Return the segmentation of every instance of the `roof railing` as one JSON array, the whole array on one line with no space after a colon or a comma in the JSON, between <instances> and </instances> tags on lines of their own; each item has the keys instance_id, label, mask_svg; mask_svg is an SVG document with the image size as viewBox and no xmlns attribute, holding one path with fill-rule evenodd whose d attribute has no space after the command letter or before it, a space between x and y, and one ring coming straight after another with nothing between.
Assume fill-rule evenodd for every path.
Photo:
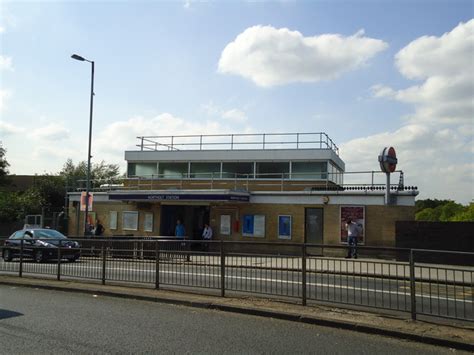
<instances>
[{"instance_id":1,"label":"roof railing","mask_svg":"<svg viewBox=\"0 0 474 355\"><path fill-rule=\"evenodd\" d=\"M331 149L339 156L339 149L330 137L324 132L317 132L313 133L272 133L250 134L219 134L197 135L181 135L159 136L137 136L140 143L136 145L141 151L176 150L198 150L215 149L226 150L251 149Z\"/></svg>"}]
</instances>

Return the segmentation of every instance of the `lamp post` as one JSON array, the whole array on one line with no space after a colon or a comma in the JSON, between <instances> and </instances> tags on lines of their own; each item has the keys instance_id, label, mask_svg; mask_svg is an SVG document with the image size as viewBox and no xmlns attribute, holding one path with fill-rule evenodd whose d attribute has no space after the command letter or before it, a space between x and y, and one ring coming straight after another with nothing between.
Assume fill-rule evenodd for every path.
<instances>
[{"instance_id":1,"label":"lamp post","mask_svg":"<svg viewBox=\"0 0 474 355\"><path fill-rule=\"evenodd\" d=\"M90 184L91 162L91 146L93 114L93 108L94 86L94 62L86 59L76 54L72 54L71 58L80 61L85 61L91 63L91 81L90 104L90 113L89 126L88 149L87 169L86 192L85 214L84 221L84 236L89 232L87 227L88 225L89 199L90 191Z\"/></svg>"}]
</instances>

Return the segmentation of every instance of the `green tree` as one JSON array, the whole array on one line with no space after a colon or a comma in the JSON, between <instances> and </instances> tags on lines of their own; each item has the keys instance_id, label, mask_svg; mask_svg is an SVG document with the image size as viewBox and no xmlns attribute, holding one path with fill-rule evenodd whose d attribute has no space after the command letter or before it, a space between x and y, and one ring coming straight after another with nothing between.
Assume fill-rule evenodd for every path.
<instances>
[{"instance_id":1,"label":"green tree","mask_svg":"<svg viewBox=\"0 0 474 355\"><path fill-rule=\"evenodd\" d=\"M452 201L449 201L449 202L441 206L440 207L441 212L439 218L440 221L451 221L456 215L461 213L465 211L465 207L460 204L456 203Z\"/></svg>"},{"instance_id":2,"label":"green tree","mask_svg":"<svg viewBox=\"0 0 474 355\"><path fill-rule=\"evenodd\" d=\"M38 191L33 188L31 188L23 192L0 192L0 222L9 222L20 221L24 219L25 215L30 214L37 214L41 213L42 208L44 201Z\"/></svg>"},{"instance_id":3,"label":"green tree","mask_svg":"<svg viewBox=\"0 0 474 355\"><path fill-rule=\"evenodd\" d=\"M449 200L435 200L427 199L425 200L420 200L416 201L416 210L415 219L419 221L440 221L444 222L453 221L474 221L474 208L472 203L468 206L464 206L453 201Z\"/></svg>"},{"instance_id":4,"label":"green tree","mask_svg":"<svg viewBox=\"0 0 474 355\"><path fill-rule=\"evenodd\" d=\"M5 157L6 153L6 151L3 147L0 141L0 185L4 185L8 184L8 179L7 177L9 173L8 169L9 165L9 164Z\"/></svg>"},{"instance_id":5,"label":"green tree","mask_svg":"<svg viewBox=\"0 0 474 355\"><path fill-rule=\"evenodd\" d=\"M474 221L474 203L470 203L470 205L465 208L464 211L461 212L455 215L451 218L451 221L461 222L462 221Z\"/></svg>"},{"instance_id":6,"label":"green tree","mask_svg":"<svg viewBox=\"0 0 474 355\"><path fill-rule=\"evenodd\" d=\"M71 159L68 159L59 173L59 175L65 178L69 187L77 188L78 187L85 187L87 178L87 161L82 161L75 165ZM90 178L92 182L91 186L103 183L116 183L120 177L120 168L118 164L110 164L102 161L99 163L93 163L91 166L91 173Z\"/></svg>"}]
</instances>

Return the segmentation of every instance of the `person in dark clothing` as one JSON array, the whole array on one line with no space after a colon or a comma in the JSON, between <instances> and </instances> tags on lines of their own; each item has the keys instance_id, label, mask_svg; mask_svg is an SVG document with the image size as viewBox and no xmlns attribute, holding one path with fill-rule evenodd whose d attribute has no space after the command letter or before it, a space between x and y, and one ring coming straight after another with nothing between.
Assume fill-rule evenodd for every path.
<instances>
[{"instance_id":1,"label":"person in dark clothing","mask_svg":"<svg viewBox=\"0 0 474 355\"><path fill-rule=\"evenodd\" d=\"M94 232L95 237L96 236L102 236L104 232L105 229L104 228L100 221L101 220L96 220L96 224Z\"/></svg>"}]
</instances>

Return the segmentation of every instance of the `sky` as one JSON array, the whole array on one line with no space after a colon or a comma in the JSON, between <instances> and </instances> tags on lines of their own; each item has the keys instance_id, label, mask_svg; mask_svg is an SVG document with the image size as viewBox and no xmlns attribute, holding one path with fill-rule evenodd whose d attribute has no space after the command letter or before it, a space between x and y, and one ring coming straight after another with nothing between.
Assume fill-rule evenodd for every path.
<instances>
[{"instance_id":1,"label":"sky","mask_svg":"<svg viewBox=\"0 0 474 355\"><path fill-rule=\"evenodd\" d=\"M303 132L326 132L338 146L347 171L379 170L377 156L385 146L394 146L407 185L418 186L420 198L450 199L466 204L474 200L474 6L472 1L257 1L172 1L71 1L0 1L0 137L12 175L58 173L69 157L76 163L87 159L90 82L90 63L72 60L70 56L75 53L95 62L95 88L92 151L92 162L118 163L125 172L124 150L135 149L137 136L154 135Z\"/></svg>"}]
</instances>

